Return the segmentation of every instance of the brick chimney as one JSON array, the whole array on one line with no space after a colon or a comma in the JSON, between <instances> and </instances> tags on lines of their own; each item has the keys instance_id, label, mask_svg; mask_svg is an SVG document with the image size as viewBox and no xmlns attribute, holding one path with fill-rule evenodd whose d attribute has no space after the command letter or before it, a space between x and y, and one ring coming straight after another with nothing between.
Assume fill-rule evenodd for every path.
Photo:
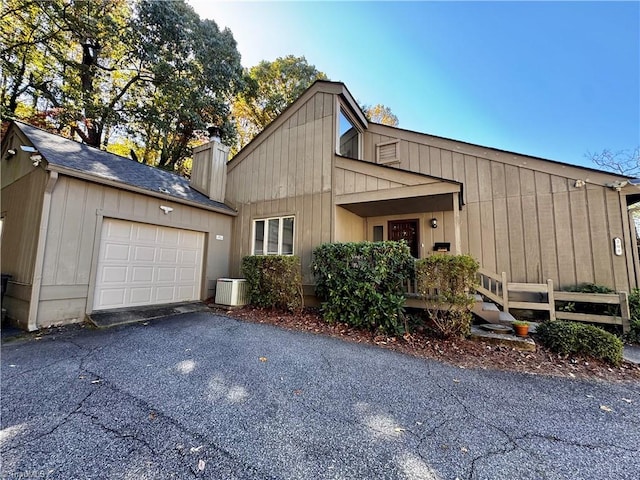
<instances>
[{"instance_id":1,"label":"brick chimney","mask_svg":"<svg viewBox=\"0 0 640 480\"><path fill-rule=\"evenodd\" d=\"M209 142L193 149L193 155L192 170L190 182L191 187L213 200L220 202L224 202L226 188L227 160L228 160L229 148L221 143L219 129L218 127L208 127L210 137Z\"/></svg>"}]
</instances>

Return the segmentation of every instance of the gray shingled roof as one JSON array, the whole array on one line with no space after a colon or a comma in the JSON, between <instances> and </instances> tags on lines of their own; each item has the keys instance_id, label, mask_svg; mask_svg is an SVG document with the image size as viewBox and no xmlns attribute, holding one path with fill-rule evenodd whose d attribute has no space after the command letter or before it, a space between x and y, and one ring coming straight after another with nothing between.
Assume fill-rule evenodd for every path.
<instances>
[{"instance_id":1,"label":"gray shingled roof","mask_svg":"<svg viewBox=\"0 0 640 480\"><path fill-rule=\"evenodd\" d=\"M46 161L50 164L77 171L95 177L98 183L102 178L154 192L212 207L231 213L236 213L233 209L220 202L214 201L190 187L188 179L167 171L136 162L130 159L104 151L45 131L27 124L15 121L15 126L21 130Z\"/></svg>"}]
</instances>

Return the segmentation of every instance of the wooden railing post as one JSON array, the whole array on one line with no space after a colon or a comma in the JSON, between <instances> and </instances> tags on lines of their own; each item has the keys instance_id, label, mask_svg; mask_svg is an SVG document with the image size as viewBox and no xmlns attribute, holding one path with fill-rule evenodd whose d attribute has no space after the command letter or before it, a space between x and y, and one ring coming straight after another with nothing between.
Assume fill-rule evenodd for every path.
<instances>
[{"instance_id":1,"label":"wooden railing post","mask_svg":"<svg viewBox=\"0 0 640 480\"><path fill-rule=\"evenodd\" d=\"M619 293L620 303L621 317L623 334L629 332L630 328L630 311L628 299L628 293L623 291Z\"/></svg>"},{"instance_id":2,"label":"wooden railing post","mask_svg":"<svg viewBox=\"0 0 640 480\"><path fill-rule=\"evenodd\" d=\"M555 300L554 293L554 288L552 279L548 279L547 282L548 294L549 310L550 320L552 321L556 320Z\"/></svg>"},{"instance_id":3,"label":"wooden railing post","mask_svg":"<svg viewBox=\"0 0 640 480\"><path fill-rule=\"evenodd\" d=\"M503 310L504 312L509 313L509 292L506 272L502 272L501 275L502 288Z\"/></svg>"}]
</instances>

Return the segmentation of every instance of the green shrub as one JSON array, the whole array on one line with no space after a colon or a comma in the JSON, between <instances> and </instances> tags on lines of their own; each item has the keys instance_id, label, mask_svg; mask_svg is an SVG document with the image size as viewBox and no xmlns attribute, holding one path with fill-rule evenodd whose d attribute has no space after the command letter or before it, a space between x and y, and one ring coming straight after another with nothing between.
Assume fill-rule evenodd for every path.
<instances>
[{"instance_id":1,"label":"green shrub","mask_svg":"<svg viewBox=\"0 0 640 480\"><path fill-rule=\"evenodd\" d=\"M600 315L620 316L620 311L619 306L612 305L576 302L569 302L557 301L556 308L561 311ZM615 290L608 287L591 283L584 283L574 286L567 287L563 290L570 292L602 294L607 294L616 293Z\"/></svg>"},{"instance_id":2,"label":"green shrub","mask_svg":"<svg viewBox=\"0 0 640 480\"><path fill-rule=\"evenodd\" d=\"M247 282L249 302L253 305L260 307L285 309L291 311L299 309L303 306L303 300L300 259L296 256L264 255L247 256L242 259L242 273Z\"/></svg>"},{"instance_id":3,"label":"green shrub","mask_svg":"<svg viewBox=\"0 0 640 480\"><path fill-rule=\"evenodd\" d=\"M395 334L401 333L403 328L404 297L404 282L412 275L414 262L406 242L384 242L329 243L318 246L314 251L314 259L312 265L316 282L316 294L322 302L321 311L325 320L330 323L341 321L353 326Z\"/></svg>"},{"instance_id":4,"label":"green shrub","mask_svg":"<svg viewBox=\"0 0 640 480\"><path fill-rule=\"evenodd\" d=\"M416 262L416 276L418 287L418 292L425 302L425 306L429 316L440 333L445 336L457 335L462 336L468 335L472 318L471 309L473 302L473 298L470 294L476 285L476 276L479 264L473 257L466 255L433 254Z\"/></svg>"},{"instance_id":5,"label":"green shrub","mask_svg":"<svg viewBox=\"0 0 640 480\"><path fill-rule=\"evenodd\" d=\"M626 342L640 344L640 289L635 288L631 292L628 298L631 318L630 325L631 326L630 331L626 334L624 338Z\"/></svg>"},{"instance_id":6,"label":"green shrub","mask_svg":"<svg viewBox=\"0 0 640 480\"><path fill-rule=\"evenodd\" d=\"M558 353L565 354L575 353L587 355L604 360L614 365L619 365L622 360L623 345L621 340L614 335L596 326L574 322L560 321L550 321L539 324L536 333L543 345Z\"/></svg>"}]
</instances>

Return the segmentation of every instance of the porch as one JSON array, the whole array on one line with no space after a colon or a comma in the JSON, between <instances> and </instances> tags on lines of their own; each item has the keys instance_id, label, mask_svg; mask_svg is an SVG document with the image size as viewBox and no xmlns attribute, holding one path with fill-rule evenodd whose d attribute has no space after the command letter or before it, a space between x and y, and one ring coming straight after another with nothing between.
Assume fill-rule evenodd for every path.
<instances>
[{"instance_id":1,"label":"porch","mask_svg":"<svg viewBox=\"0 0 640 480\"><path fill-rule=\"evenodd\" d=\"M461 253L460 212L462 205L462 184L434 177L404 171L394 168L338 157L336 161L336 186L334 200L334 241L342 242L363 241L406 240L415 258L424 258L434 251L444 251L456 254Z\"/></svg>"}]
</instances>

